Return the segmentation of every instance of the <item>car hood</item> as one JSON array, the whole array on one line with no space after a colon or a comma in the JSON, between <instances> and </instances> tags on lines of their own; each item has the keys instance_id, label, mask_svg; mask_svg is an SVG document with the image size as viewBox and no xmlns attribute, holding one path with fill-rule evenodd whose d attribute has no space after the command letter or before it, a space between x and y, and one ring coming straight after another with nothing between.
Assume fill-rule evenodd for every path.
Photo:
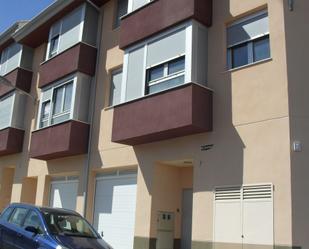
<instances>
[{"instance_id":1,"label":"car hood","mask_svg":"<svg viewBox=\"0 0 309 249\"><path fill-rule=\"evenodd\" d=\"M59 235L55 237L62 245L70 249L111 249L105 241L101 239L85 238L85 237L65 236Z\"/></svg>"}]
</instances>

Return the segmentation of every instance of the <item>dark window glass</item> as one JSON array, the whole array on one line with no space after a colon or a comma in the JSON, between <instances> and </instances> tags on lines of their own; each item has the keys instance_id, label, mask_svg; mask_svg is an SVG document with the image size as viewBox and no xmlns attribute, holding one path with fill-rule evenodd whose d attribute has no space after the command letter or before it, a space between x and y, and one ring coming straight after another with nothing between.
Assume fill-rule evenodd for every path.
<instances>
[{"instance_id":1,"label":"dark window glass","mask_svg":"<svg viewBox=\"0 0 309 249\"><path fill-rule=\"evenodd\" d=\"M21 226L22 223L26 215L28 210L24 208L16 208L14 211L14 212L11 216L9 220L9 222L16 225Z\"/></svg>"},{"instance_id":2,"label":"dark window glass","mask_svg":"<svg viewBox=\"0 0 309 249\"><path fill-rule=\"evenodd\" d=\"M59 35L57 35L51 39L50 44L50 50L49 57L51 57L55 55L56 55L58 47L59 39Z\"/></svg>"},{"instance_id":3,"label":"dark window glass","mask_svg":"<svg viewBox=\"0 0 309 249\"><path fill-rule=\"evenodd\" d=\"M169 75L172 74L180 72L184 70L185 68L185 57L182 57L180 58L168 63L168 73Z\"/></svg>"},{"instance_id":4,"label":"dark window glass","mask_svg":"<svg viewBox=\"0 0 309 249\"><path fill-rule=\"evenodd\" d=\"M270 58L270 47L269 38L268 36L266 37L261 38L263 39L259 39L253 42L254 58L255 63L257 61L259 61L265 59Z\"/></svg>"},{"instance_id":5,"label":"dark window glass","mask_svg":"<svg viewBox=\"0 0 309 249\"><path fill-rule=\"evenodd\" d=\"M43 227L38 214L36 212L32 211L28 214L23 226L24 228L29 227L33 227L37 229L40 234L42 234L44 230L43 231Z\"/></svg>"},{"instance_id":6,"label":"dark window glass","mask_svg":"<svg viewBox=\"0 0 309 249\"><path fill-rule=\"evenodd\" d=\"M9 218L14 208L12 207L8 207L10 208L5 209L5 211L1 214L0 219L7 221Z\"/></svg>"},{"instance_id":7,"label":"dark window glass","mask_svg":"<svg viewBox=\"0 0 309 249\"><path fill-rule=\"evenodd\" d=\"M149 82L152 81L162 78L164 75L164 65L162 65L149 69L148 73L149 72L148 78L149 80L148 79Z\"/></svg>"},{"instance_id":8,"label":"dark window glass","mask_svg":"<svg viewBox=\"0 0 309 249\"><path fill-rule=\"evenodd\" d=\"M118 0L117 3L117 11L115 17L115 22L114 27L116 28L120 26L121 17L127 14L128 10L128 0Z\"/></svg>"},{"instance_id":9,"label":"dark window glass","mask_svg":"<svg viewBox=\"0 0 309 249\"><path fill-rule=\"evenodd\" d=\"M65 85L65 92L64 105L63 110L64 112L69 111L70 111L71 107L72 97L73 84L72 83Z\"/></svg>"},{"instance_id":10,"label":"dark window glass","mask_svg":"<svg viewBox=\"0 0 309 249\"><path fill-rule=\"evenodd\" d=\"M246 65L249 63L248 56L248 47L247 43L245 44L243 44L236 47L232 48L232 67L234 68Z\"/></svg>"}]
</instances>

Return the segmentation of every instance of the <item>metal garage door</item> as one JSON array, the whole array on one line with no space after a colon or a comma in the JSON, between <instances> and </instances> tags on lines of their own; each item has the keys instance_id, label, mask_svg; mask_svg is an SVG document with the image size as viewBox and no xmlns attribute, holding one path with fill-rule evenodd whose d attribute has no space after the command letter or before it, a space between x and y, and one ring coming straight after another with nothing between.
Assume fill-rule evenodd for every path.
<instances>
[{"instance_id":1,"label":"metal garage door","mask_svg":"<svg viewBox=\"0 0 309 249\"><path fill-rule=\"evenodd\" d=\"M113 175L102 175L96 179L95 207L94 214L94 226L100 234L103 232L104 238L113 248L120 249L133 249L134 236L136 201L136 188L137 180L136 171L133 173L124 173L122 174L118 172Z\"/></svg>"},{"instance_id":2,"label":"metal garage door","mask_svg":"<svg viewBox=\"0 0 309 249\"><path fill-rule=\"evenodd\" d=\"M78 189L78 180L74 180L63 179L59 180L53 180L51 183L50 201L50 205L51 207L60 208L64 208L72 210L76 210L77 193Z\"/></svg>"}]
</instances>

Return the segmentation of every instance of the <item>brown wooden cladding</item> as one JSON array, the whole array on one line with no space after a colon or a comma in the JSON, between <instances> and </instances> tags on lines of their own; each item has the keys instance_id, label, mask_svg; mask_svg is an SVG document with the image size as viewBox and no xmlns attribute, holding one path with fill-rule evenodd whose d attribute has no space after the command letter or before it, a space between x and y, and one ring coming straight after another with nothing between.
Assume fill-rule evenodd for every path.
<instances>
[{"instance_id":1,"label":"brown wooden cladding","mask_svg":"<svg viewBox=\"0 0 309 249\"><path fill-rule=\"evenodd\" d=\"M33 132L31 141L30 150L30 157L43 160L48 160L87 153L88 149L89 124L71 120L64 123L59 124L36 131Z\"/></svg>"},{"instance_id":2,"label":"brown wooden cladding","mask_svg":"<svg viewBox=\"0 0 309 249\"><path fill-rule=\"evenodd\" d=\"M29 93L31 89L32 76L33 74L32 72L21 68L18 68L5 75L4 78L11 82L12 85L24 91ZM14 89L13 87L7 86L3 84L0 84L0 97L6 94Z\"/></svg>"},{"instance_id":3,"label":"brown wooden cladding","mask_svg":"<svg viewBox=\"0 0 309 249\"><path fill-rule=\"evenodd\" d=\"M114 113L112 135L112 141L118 143L129 145L135 145L148 143L183 136L199 133L212 131L212 91L203 87L192 83L160 93L127 103L114 107Z\"/></svg>"},{"instance_id":4,"label":"brown wooden cladding","mask_svg":"<svg viewBox=\"0 0 309 249\"><path fill-rule=\"evenodd\" d=\"M78 43L78 44L67 50L48 60L41 65L39 70L40 76L39 87L43 87L53 82L70 74L77 72L81 72L91 76L95 74L96 63L97 49L91 46L84 43Z\"/></svg>"},{"instance_id":5,"label":"brown wooden cladding","mask_svg":"<svg viewBox=\"0 0 309 249\"><path fill-rule=\"evenodd\" d=\"M129 14L122 19L120 29L120 48L124 49L129 46L148 37L188 19L194 19L207 26L211 26L212 20L212 0L154 0L154 1L136 11Z\"/></svg>"},{"instance_id":6,"label":"brown wooden cladding","mask_svg":"<svg viewBox=\"0 0 309 249\"><path fill-rule=\"evenodd\" d=\"M22 152L24 135L24 130L22 130L14 128L7 128L0 131L0 156L3 156L18 153Z\"/></svg>"}]
</instances>

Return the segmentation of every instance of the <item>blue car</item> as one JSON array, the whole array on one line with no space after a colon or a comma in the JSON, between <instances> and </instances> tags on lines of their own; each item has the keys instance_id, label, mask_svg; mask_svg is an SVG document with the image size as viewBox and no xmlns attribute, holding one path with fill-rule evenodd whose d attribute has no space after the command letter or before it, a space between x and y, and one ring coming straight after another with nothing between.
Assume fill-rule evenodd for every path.
<instances>
[{"instance_id":1,"label":"blue car","mask_svg":"<svg viewBox=\"0 0 309 249\"><path fill-rule=\"evenodd\" d=\"M46 208L23 204L11 204L3 211L0 217L0 249L113 249L100 236L90 224L81 216L77 213L73 211L62 209Z\"/></svg>"}]
</instances>

